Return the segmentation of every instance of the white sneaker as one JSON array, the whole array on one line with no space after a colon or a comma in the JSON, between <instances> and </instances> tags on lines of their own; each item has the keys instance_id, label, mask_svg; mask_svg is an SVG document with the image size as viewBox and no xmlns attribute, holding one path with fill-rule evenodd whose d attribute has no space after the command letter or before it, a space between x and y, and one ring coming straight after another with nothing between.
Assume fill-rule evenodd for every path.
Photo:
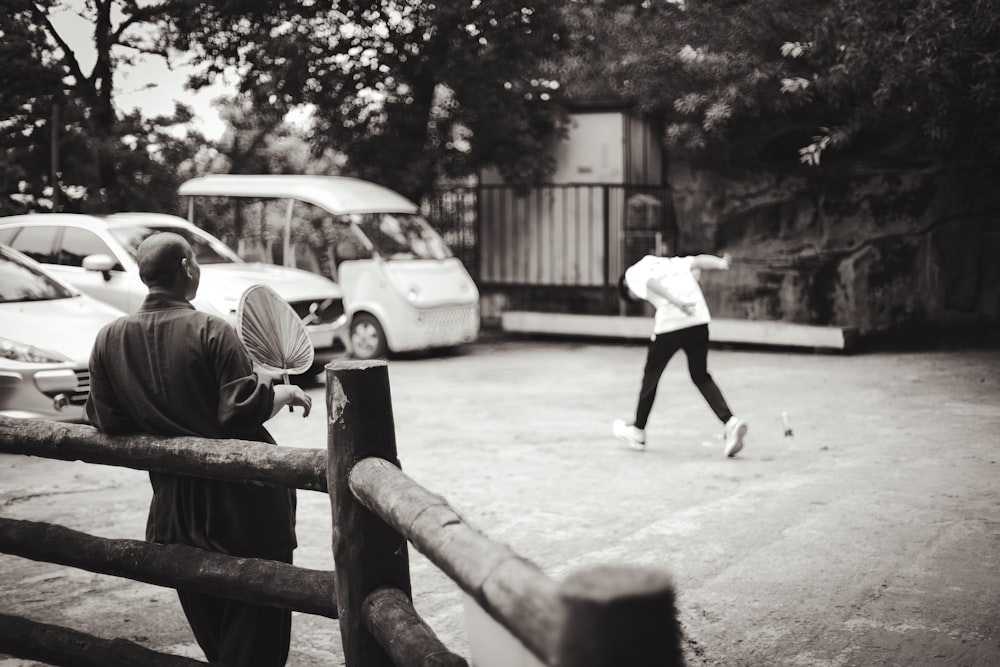
<instances>
[{"instance_id":1,"label":"white sneaker","mask_svg":"<svg viewBox=\"0 0 1000 667\"><path fill-rule=\"evenodd\" d=\"M612 431L615 436L625 442L633 449L641 451L645 451L645 432L631 424L627 424L622 420L615 420L613 424Z\"/></svg>"},{"instance_id":2,"label":"white sneaker","mask_svg":"<svg viewBox=\"0 0 1000 667\"><path fill-rule=\"evenodd\" d=\"M724 452L727 457L733 457L744 447L744 439L748 429L748 425L745 420L732 416L725 426L725 448Z\"/></svg>"}]
</instances>

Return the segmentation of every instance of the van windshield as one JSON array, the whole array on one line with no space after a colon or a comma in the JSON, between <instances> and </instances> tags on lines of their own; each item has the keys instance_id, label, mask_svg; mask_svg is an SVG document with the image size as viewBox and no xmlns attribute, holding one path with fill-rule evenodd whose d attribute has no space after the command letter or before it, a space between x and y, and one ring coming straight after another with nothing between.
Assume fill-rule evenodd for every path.
<instances>
[{"instance_id":1,"label":"van windshield","mask_svg":"<svg viewBox=\"0 0 1000 667\"><path fill-rule=\"evenodd\" d=\"M385 259L444 259L453 255L439 234L419 215L402 213L370 213L368 214L350 214L350 220L371 242L376 252Z\"/></svg>"}]
</instances>

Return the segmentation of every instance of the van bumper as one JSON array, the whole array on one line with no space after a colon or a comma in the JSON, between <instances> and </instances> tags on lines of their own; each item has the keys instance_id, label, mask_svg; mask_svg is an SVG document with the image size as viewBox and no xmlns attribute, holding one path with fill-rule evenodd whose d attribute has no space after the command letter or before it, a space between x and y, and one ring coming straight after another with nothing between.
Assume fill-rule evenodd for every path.
<instances>
[{"instance_id":1,"label":"van bumper","mask_svg":"<svg viewBox=\"0 0 1000 667\"><path fill-rule=\"evenodd\" d=\"M480 316L478 302L466 304L452 305L429 308L413 309L412 317L406 326L400 326L389 341L391 349L396 352L449 347L470 343L478 339L480 328Z\"/></svg>"}]
</instances>

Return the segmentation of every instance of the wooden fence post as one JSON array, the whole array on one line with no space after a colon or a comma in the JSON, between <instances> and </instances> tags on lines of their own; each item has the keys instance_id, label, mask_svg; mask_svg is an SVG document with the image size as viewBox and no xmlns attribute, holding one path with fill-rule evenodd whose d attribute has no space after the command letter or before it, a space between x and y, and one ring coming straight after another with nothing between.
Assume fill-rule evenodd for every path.
<instances>
[{"instance_id":1,"label":"wooden fence post","mask_svg":"<svg viewBox=\"0 0 1000 667\"><path fill-rule=\"evenodd\" d=\"M353 465L365 457L378 457L398 465L387 365L384 360L368 361L335 361L326 365L326 393L328 413L328 486L333 518L332 544L335 566L338 613L346 667L393 667L390 658L364 626L362 607L368 595L379 587L395 587L412 599L406 539L358 502L349 488L349 476Z\"/></svg>"},{"instance_id":2,"label":"wooden fence post","mask_svg":"<svg viewBox=\"0 0 1000 667\"><path fill-rule=\"evenodd\" d=\"M557 644L555 664L561 667L615 667L621 665L632 667L683 667L684 661L681 645L681 632L676 612L674 588L671 577L663 571L613 566L603 566L569 575L560 585L559 590L566 609L566 620Z\"/></svg>"}]
</instances>

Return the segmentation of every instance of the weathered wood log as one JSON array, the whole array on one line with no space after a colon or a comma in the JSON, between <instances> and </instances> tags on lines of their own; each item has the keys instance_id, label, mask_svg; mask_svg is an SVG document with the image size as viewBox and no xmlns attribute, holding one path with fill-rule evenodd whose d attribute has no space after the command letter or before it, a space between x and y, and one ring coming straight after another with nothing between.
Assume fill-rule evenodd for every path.
<instances>
[{"instance_id":1,"label":"weathered wood log","mask_svg":"<svg viewBox=\"0 0 1000 667\"><path fill-rule=\"evenodd\" d=\"M0 552L36 560L70 566L93 572L127 578L156 585L210 594L246 602L269 605L336 619L336 586L333 572L307 569L271 560L233 557L184 545L160 545L135 540L107 539L46 523L0 518Z\"/></svg>"},{"instance_id":2,"label":"weathered wood log","mask_svg":"<svg viewBox=\"0 0 1000 667\"><path fill-rule=\"evenodd\" d=\"M485 610L508 630L542 661L548 663L554 655L554 641L563 623L564 609L557 590L557 584L533 564L519 556L507 546L490 539L471 526L441 497L429 492L397 468L375 457L359 461L350 473L350 486L359 501L405 536L414 546L453 580Z\"/></svg>"},{"instance_id":3,"label":"weathered wood log","mask_svg":"<svg viewBox=\"0 0 1000 667\"><path fill-rule=\"evenodd\" d=\"M672 578L664 571L616 566L602 566L569 575L560 585L559 590L567 609L566 622L561 630L554 664L567 667L610 667L620 665L635 667L683 667L684 660Z\"/></svg>"},{"instance_id":4,"label":"weathered wood log","mask_svg":"<svg viewBox=\"0 0 1000 667\"><path fill-rule=\"evenodd\" d=\"M383 587L375 590L365 600L362 610L365 627L375 636L396 667L468 667L467 660L448 650L418 614L408 596L398 589Z\"/></svg>"},{"instance_id":5,"label":"weathered wood log","mask_svg":"<svg viewBox=\"0 0 1000 667\"><path fill-rule=\"evenodd\" d=\"M0 653L62 667L134 667L139 664L145 667L189 667L221 664L211 663L154 651L123 639L105 639L63 627L40 623L16 616L0 614Z\"/></svg>"},{"instance_id":6,"label":"weathered wood log","mask_svg":"<svg viewBox=\"0 0 1000 667\"><path fill-rule=\"evenodd\" d=\"M325 492L326 480L327 453L322 449L287 448L263 443L231 439L211 439L195 437L164 438L146 435L105 436L92 426L39 420L24 420L0 416L0 452L71 461L76 460L92 463L224 480L269 484Z\"/></svg>"},{"instance_id":7,"label":"weathered wood log","mask_svg":"<svg viewBox=\"0 0 1000 667\"><path fill-rule=\"evenodd\" d=\"M393 418L386 361L343 361L326 364L326 376L328 419L328 485L333 521L333 551L337 584L338 613L346 667L392 667L392 661L376 639L363 625L362 605L369 594L379 587L396 588L411 597L407 541L383 521L364 507L352 494L348 481L351 469L357 461L370 456L380 457L398 466Z\"/></svg>"}]
</instances>

